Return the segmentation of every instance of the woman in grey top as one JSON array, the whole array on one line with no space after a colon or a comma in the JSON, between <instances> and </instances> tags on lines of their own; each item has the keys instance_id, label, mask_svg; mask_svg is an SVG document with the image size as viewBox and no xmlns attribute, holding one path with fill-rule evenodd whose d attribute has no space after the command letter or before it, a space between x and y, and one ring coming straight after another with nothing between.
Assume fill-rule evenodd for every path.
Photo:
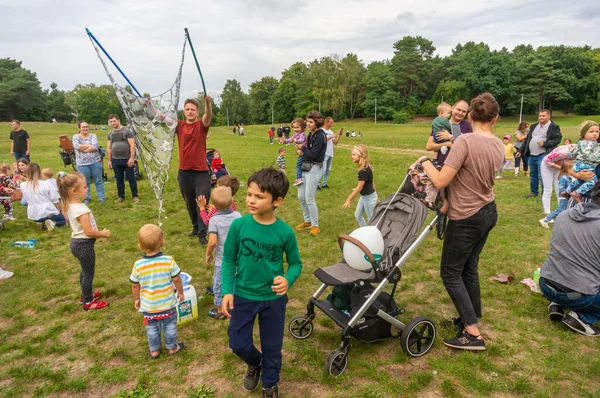
<instances>
[{"instance_id":1,"label":"woman in grey top","mask_svg":"<svg viewBox=\"0 0 600 398\"><path fill-rule=\"evenodd\" d=\"M79 124L79 132L73 136L73 145L75 149L76 159L76 163L78 171L85 176L88 189L87 195L84 201L85 204L89 204L91 200L91 192L90 185L93 179L99 202L104 204L105 200L105 195L104 186L102 178L102 163L97 136L89 132L89 124L83 120Z\"/></svg>"},{"instance_id":2,"label":"woman in grey top","mask_svg":"<svg viewBox=\"0 0 600 398\"><path fill-rule=\"evenodd\" d=\"M519 171L520 167L521 159L523 160L523 169L525 176L528 176L528 157L522 157L522 148L529 131L528 129L529 125L527 122L520 122L517 129L514 134L515 140L514 146L517 151L514 156L515 158L515 176L518 176Z\"/></svg>"}]
</instances>

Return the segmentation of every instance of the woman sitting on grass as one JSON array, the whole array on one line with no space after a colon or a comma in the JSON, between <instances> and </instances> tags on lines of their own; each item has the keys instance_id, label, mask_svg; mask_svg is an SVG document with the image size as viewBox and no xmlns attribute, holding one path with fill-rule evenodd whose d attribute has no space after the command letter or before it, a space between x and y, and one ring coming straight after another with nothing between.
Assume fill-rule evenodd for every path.
<instances>
[{"instance_id":1,"label":"woman sitting on grass","mask_svg":"<svg viewBox=\"0 0 600 398\"><path fill-rule=\"evenodd\" d=\"M56 226L62 226L66 225L66 220L57 207L60 197L58 193L48 181L41 180L41 171L38 163L30 163L25 174L27 181L21 183L20 188L23 194L23 198L27 203L27 217L37 223L40 228L44 228L51 230Z\"/></svg>"},{"instance_id":2,"label":"woman sitting on grass","mask_svg":"<svg viewBox=\"0 0 600 398\"><path fill-rule=\"evenodd\" d=\"M473 133L459 136L455 141L442 169L438 171L427 156L420 159L425 172L437 189L449 187L448 204L448 223L443 245L440 274L445 287L460 317L447 323L456 327L460 330L456 338L444 340L445 345L456 349L473 350L485 350L485 343L478 328L478 320L482 315L480 287L478 271L479 256L490 232L496 224L498 219L493 188L496 172L504 162L505 154L503 143L494 135L493 128L499 118L499 105L491 93L483 93L471 101L469 117L473 127Z\"/></svg>"}]
</instances>

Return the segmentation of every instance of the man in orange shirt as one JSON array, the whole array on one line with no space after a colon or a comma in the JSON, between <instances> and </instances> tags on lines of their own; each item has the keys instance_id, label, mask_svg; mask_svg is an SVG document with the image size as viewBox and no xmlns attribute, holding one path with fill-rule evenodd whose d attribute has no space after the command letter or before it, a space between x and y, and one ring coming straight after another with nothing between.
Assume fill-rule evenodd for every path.
<instances>
[{"instance_id":1,"label":"man in orange shirt","mask_svg":"<svg viewBox=\"0 0 600 398\"><path fill-rule=\"evenodd\" d=\"M178 140L179 154L179 162L178 181L181 192L187 207L188 213L192 223L193 229L190 236L198 236L201 245L207 245L206 232L206 227L200 217L199 210L196 203L196 198L203 194L208 203L210 199L210 180L206 154L206 140L212 114L212 106L211 97L205 95L204 100L205 113L200 120L199 115L199 102L195 99L187 99L184 104L184 116L185 120L179 121L176 132Z\"/></svg>"}]
</instances>

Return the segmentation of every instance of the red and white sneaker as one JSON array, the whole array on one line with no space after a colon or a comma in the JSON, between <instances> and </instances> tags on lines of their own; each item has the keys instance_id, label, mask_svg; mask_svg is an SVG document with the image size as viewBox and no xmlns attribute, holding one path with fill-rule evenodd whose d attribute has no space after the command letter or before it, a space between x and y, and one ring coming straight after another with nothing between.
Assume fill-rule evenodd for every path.
<instances>
[{"instance_id":1,"label":"red and white sneaker","mask_svg":"<svg viewBox=\"0 0 600 398\"><path fill-rule=\"evenodd\" d=\"M83 304L82 308L87 311L90 310L102 309L108 306L108 303L104 301L100 301L95 299L94 300L87 304Z\"/></svg>"},{"instance_id":2,"label":"red and white sneaker","mask_svg":"<svg viewBox=\"0 0 600 398\"><path fill-rule=\"evenodd\" d=\"M93 300L94 300L98 299L101 295L101 292L97 291L95 292L93 292ZM85 300L83 296L81 296L80 299L80 303L83 304Z\"/></svg>"}]
</instances>

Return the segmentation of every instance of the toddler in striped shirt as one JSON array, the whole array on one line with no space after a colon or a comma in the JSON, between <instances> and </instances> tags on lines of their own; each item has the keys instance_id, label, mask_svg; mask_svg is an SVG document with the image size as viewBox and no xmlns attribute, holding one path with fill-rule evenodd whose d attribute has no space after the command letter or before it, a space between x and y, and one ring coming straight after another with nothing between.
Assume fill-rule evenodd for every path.
<instances>
[{"instance_id":1,"label":"toddler in striped shirt","mask_svg":"<svg viewBox=\"0 0 600 398\"><path fill-rule=\"evenodd\" d=\"M143 314L150 350L149 355L151 359L156 359L160 356L161 348L161 329L164 334L165 345L171 355L176 354L184 348L184 343L177 340L177 318L176 311L177 301L184 301L183 288L179 267L171 256L163 255L161 249L165 242L162 229L156 225L146 224L138 231L138 247L145 253L141 259L135 262L130 278L134 300L134 306ZM176 285L177 293L172 285Z\"/></svg>"}]
</instances>

